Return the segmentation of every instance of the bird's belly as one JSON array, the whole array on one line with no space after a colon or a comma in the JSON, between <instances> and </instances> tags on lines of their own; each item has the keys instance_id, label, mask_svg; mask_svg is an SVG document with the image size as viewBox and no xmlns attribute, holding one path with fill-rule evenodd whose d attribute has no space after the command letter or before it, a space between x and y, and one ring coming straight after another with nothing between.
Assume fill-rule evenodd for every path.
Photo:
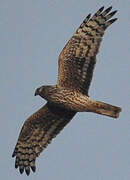
<instances>
[{"instance_id":1,"label":"bird's belly","mask_svg":"<svg viewBox=\"0 0 130 180\"><path fill-rule=\"evenodd\" d=\"M50 101L61 107L63 107L70 110L78 112L83 112L90 111L91 99L87 96L84 95L79 92L75 91L65 90L64 91L57 93L54 95L53 93L53 97L50 97L49 100Z\"/></svg>"}]
</instances>

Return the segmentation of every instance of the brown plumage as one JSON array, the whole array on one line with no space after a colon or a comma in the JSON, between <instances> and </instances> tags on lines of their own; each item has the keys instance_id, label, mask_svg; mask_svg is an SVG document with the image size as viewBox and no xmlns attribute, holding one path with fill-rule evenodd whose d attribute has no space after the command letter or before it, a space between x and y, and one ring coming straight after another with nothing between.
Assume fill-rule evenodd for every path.
<instances>
[{"instance_id":1,"label":"brown plumage","mask_svg":"<svg viewBox=\"0 0 130 180\"><path fill-rule=\"evenodd\" d=\"M112 8L111 6L105 10L102 6L94 15L91 19L89 14L80 26L66 45L62 51L59 57L59 72L57 85L53 86L42 86L36 90L35 95L39 95L43 98L47 100L47 104L27 119L24 124L21 131L15 148L12 157L16 156L15 167L19 169L20 173L23 173L25 169L27 175L31 174L30 173L30 167L34 173L36 169L35 164L36 157L42 152L51 141L64 127L74 116L78 112L93 112L99 114L104 115L115 118L118 118L121 111L120 107L113 106L99 101L95 101L89 98L88 93L93 74L95 63L96 65L96 56L98 52L102 38L107 27L117 20L117 18L111 19L111 18L117 11L110 12Z\"/></svg>"},{"instance_id":2,"label":"brown plumage","mask_svg":"<svg viewBox=\"0 0 130 180\"><path fill-rule=\"evenodd\" d=\"M76 113L72 111L69 111L60 107L54 106L48 103L45 105L35 113L26 120L19 136L19 138L12 156L16 156L15 167L16 168L20 167L19 168L20 173L23 173L24 169L25 169L27 175L31 174L30 173L30 167L34 173L36 169L35 164L35 160L37 156L39 156L40 153L51 141L63 128L73 117Z\"/></svg>"}]
</instances>

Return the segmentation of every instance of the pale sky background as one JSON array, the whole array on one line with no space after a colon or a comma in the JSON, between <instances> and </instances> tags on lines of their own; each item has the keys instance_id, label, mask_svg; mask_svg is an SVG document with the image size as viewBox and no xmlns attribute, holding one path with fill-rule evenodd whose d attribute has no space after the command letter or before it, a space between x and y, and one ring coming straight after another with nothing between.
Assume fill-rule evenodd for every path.
<instances>
[{"instance_id":1,"label":"pale sky background","mask_svg":"<svg viewBox=\"0 0 130 180\"><path fill-rule=\"evenodd\" d=\"M129 180L130 178L130 83L130 0L79 0L81 1L72 0L0 0L0 80L1 84L0 89L0 112L1 116L0 137L0 179L9 180L70 180ZM97 58L97 63L89 95L93 98L115 105L121 106L123 110L118 121L111 118L90 113L78 113L74 118L40 156L36 161L37 171L28 177L25 174L21 175L14 167L14 160L11 156L22 126L27 117L40 108L46 102L39 97L34 97L34 93L35 89L43 84L55 84L57 79L57 70L58 56L62 49L80 24L89 13L95 13L103 4L106 8L112 5L114 10L119 10L115 16L119 20L109 27L106 33Z\"/></svg>"}]
</instances>

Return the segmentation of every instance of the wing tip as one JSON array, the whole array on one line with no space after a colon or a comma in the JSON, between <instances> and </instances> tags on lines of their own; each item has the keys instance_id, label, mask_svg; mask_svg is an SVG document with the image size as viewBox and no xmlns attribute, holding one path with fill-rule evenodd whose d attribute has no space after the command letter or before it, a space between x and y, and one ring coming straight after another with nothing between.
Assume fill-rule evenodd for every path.
<instances>
[{"instance_id":1,"label":"wing tip","mask_svg":"<svg viewBox=\"0 0 130 180\"><path fill-rule=\"evenodd\" d=\"M31 166L32 171L35 172L36 172L36 166Z\"/></svg>"},{"instance_id":2,"label":"wing tip","mask_svg":"<svg viewBox=\"0 0 130 180\"><path fill-rule=\"evenodd\" d=\"M27 176L31 175L30 174L30 170L31 168L32 172L36 172L35 160L30 162L28 158L28 162L26 165L23 158L22 160L18 155L16 151L14 151L12 155L12 157L15 157L16 156L15 162L15 166L16 170L18 167L19 169L20 174L23 174L24 170Z\"/></svg>"},{"instance_id":3,"label":"wing tip","mask_svg":"<svg viewBox=\"0 0 130 180\"><path fill-rule=\"evenodd\" d=\"M107 13L111 11L112 7L113 6L109 6L105 11Z\"/></svg>"},{"instance_id":4,"label":"wing tip","mask_svg":"<svg viewBox=\"0 0 130 180\"><path fill-rule=\"evenodd\" d=\"M104 9L104 6L100 7L102 8L98 8L100 9L97 11L101 13Z\"/></svg>"},{"instance_id":5,"label":"wing tip","mask_svg":"<svg viewBox=\"0 0 130 180\"><path fill-rule=\"evenodd\" d=\"M25 171L27 176L29 176L30 172L30 167L28 165L26 168L25 166Z\"/></svg>"},{"instance_id":6,"label":"wing tip","mask_svg":"<svg viewBox=\"0 0 130 180\"><path fill-rule=\"evenodd\" d=\"M111 25L113 23L118 20L118 18L114 18L112 19L107 22L107 26Z\"/></svg>"},{"instance_id":7,"label":"wing tip","mask_svg":"<svg viewBox=\"0 0 130 180\"><path fill-rule=\"evenodd\" d=\"M19 169L20 174L23 174L24 170L24 166L22 164L21 166L20 164Z\"/></svg>"},{"instance_id":8,"label":"wing tip","mask_svg":"<svg viewBox=\"0 0 130 180\"><path fill-rule=\"evenodd\" d=\"M86 18L88 21L90 19L91 15L91 13L89 13Z\"/></svg>"}]
</instances>

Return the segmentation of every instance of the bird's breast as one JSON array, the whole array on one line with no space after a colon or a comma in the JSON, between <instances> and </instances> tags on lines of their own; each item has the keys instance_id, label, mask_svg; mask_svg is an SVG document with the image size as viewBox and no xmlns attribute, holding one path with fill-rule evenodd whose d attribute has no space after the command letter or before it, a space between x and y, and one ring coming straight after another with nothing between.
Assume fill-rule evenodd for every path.
<instances>
[{"instance_id":1,"label":"bird's breast","mask_svg":"<svg viewBox=\"0 0 130 180\"><path fill-rule=\"evenodd\" d=\"M81 112L86 111L87 106L88 106L88 110L89 112L89 108L91 101L89 97L77 91L70 89L61 89L56 92L51 94L49 98L48 96L48 101L49 101L56 104L57 105L61 107L65 107L64 108L78 112Z\"/></svg>"}]
</instances>

